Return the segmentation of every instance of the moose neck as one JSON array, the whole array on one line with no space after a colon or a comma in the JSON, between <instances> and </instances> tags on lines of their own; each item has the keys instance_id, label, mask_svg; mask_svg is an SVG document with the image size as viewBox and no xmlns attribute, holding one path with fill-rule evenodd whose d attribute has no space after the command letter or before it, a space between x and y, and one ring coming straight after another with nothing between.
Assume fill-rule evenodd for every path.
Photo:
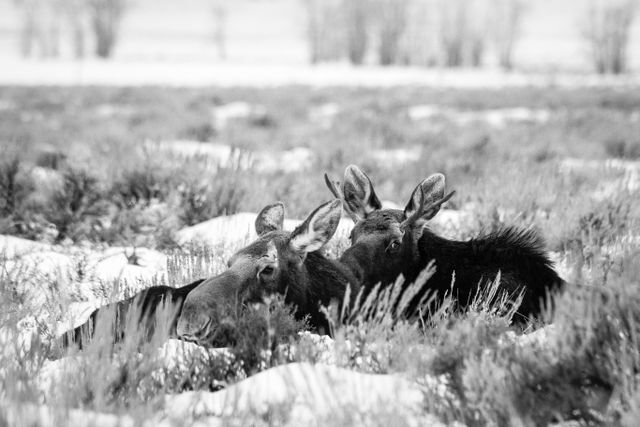
<instances>
[{"instance_id":1,"label":"moose neck","mask_svg":"<svg viewBox=\"0 0 640 427\"><path fill-rule=\"evenodd\" d=\"M358 287L369 283L371 274L374 269L375 260L368 251L366 247L358 245L354 245L346 250L339 259L340 264L347 270L353 278L354 281L358 283Z\"/></svg>"},{"instance_id":2,"label":"moose neck","mask_svg":"<svg viewBox=\"0 0 640 427\"><path fill-rule=\"evenodd\" d=\"M303 316L308 314L310 318L310 324L317 329L324 328L328 333L328 327L325 314L320 312L319 308L329 306L335 299L340 306L343 302L345 291L349 285L351 294L359 292L359 282L349 269L339 262L328 259L318 251L308 254L304 262L304 267L306 271L305 277L298 279L305 282L303 287L300 282L290 285L286 291L286 301L297 306L297 313Z\"/></svg>"}]
</instances>

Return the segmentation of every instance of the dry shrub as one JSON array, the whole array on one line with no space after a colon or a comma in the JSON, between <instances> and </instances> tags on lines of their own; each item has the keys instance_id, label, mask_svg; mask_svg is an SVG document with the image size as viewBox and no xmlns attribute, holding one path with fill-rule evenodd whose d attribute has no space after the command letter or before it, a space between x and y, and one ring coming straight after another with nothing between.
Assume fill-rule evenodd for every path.
<instances>
[{"instance_id":1,"label":"dry shrub","mask_svg":"<svg viewBox=\"0 0 640 427\"><path fill-rule=\"evenodd\" d=\"M499 0L492 2L492 11L489 18L492 41L496 49L499 63L502 68L510 71L513 67L513 58L515 45L520 34L522 20L525 10L525 4L523 0Z\"/></svg>"},{"instance_id":2,"label":"dry shrub","mask_svg":"<svg viewBox=\"0 0 640 427\"><path fill-rule=\"evenodd\" d=\"M476 67L481 65L486 45L487 29L485 14L487 10L482 0L439 0L437 4L440 22L438 30L444 65L449 67L470 66Z\"/></svg>"},{"instance_id":3,"label":"dry shrub","mask_svg":"<svg viewBox=\"0 0 640 427\"><path fill-rule=\"evenodd\" d=\"M401 39L407 23L408 15L407 17L409 1L385 0L377 0L375 3L376 13L378 24L378 57L381 65L389 65L398 63L400 57Z\"/></svg>"},{"instance_id":4,"label":"dry shrub","mask_svg":"<svg viewBox=\"0 0 640 427\"><path fill-rule=\"evenodd\" d=\"M118 40L121 22L126 8L126 0L89 0L89 12L91 16L92 25L96 43L95 48L95 52L98 57L105 58L111 57Z\"/></svg>"},{"instance_id":5,"label":"dry shrub","mask_svg":"<svg viewBox=\"0 0 640 427\"><path fill-rule=\"evenodd\" d=\"M590 0L588 5L583 27L583 36L589 47L594 68L599 73L604 74L608 73L619 74L626 71L628 62L628 49L630 32L638 5L637 0Z\"/></svg>"},{"instance_id":6,"label":"dry shrub","mask_svg":"<svg viewBox=\"0 0 640 427\"><path fill-rule=\"evenodd\" d=\"M345 50L345 38L344 23L341 16L341 0L306 0L305 3L307 15L307 40L309 48L311 63L338 60L344 56Z\"/></svg>"}]
</instances>

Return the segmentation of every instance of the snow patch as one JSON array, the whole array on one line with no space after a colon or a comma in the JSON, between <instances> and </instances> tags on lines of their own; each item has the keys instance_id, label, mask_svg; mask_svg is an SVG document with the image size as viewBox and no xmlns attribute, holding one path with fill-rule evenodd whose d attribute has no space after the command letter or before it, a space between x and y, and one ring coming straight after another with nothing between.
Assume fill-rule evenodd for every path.
<instances>
[{"instance_id":1,"label":"snow patch","mask_svg":"<svg viewBox=\"0 0 640 427\"><path fill-rule=\"evenodd\" d=\"M429 221L428 226L445 238L456 238L461 235L477 228L477 224L473 213L465 210L441 209L431 221Z\"/></svg>"},{"instance_id":2,"label":"snow patch","mask_svg":"<svg viewBox=\"0 0 640 427\"><path fill-rule=\"evenodd\" d=\"M255 228L256 213L243 212L232 215L222 216L179 230L176 234L177 241L181 244L193 243L202 244L209 246L224 246L237 247L243 244L247 244L258 238ZM353 221L346 218L342 218L333 239L347 238L353 226ZM285 219L283 228L288 231L292 231L302 222L301 220Z\"/></svg>"},{"instance_id":3,"label":"snow patch","mask_svg":"<svg viewBox=\"0 0 640 427\"><path fill-rule=\"evenodd\" d=\"M527 73L507 72L497 69L457 69L453 70L429 69L422 67L391 67L373 66L357 67L339 63L311 65L305 64L260 64L233 62L194 61L186 62L120 59L116 58L109 61L87 58L82 61L67 60L47 61L24 61L19 59L7 58L2 61L2 69L8 71L0 74L0 84L32 86L48 85L65 86L99 85L110 86L156 86L199 87L219 86L226 87L271 87L297 85L306 85L314 87L404 87L413 85L444 88L558 87L634 87L640 83L640 76L631 74L619 76L603 76L595 74L557 73Z\"/></svg>"},{"instance_id":4,"label":"snow patch","mask_svg":"<svg viewBox=\"0 0 640 427\"><path fill-rule=\"evenodd\" d=\"M217 106L212 109L212 122L213 126L216 131L221 131L225 129L234 121L245 119L256 120L262 120L267 118L267 109L262 105L250 104L246 102L239 101L223 105Z\"/></svg>"},{"instance_id":5,"label":"snow patch","mask_svg":"<svg viewBox=\"0 0 640 427\"><path fill-rule=\"evenodd\" d=\"M498 129L504 128L508 125L514 123L535 124L548 122L551 117L551 111L544 109L533 109L522 107L491 109L475 111L467 111L435 105L417 105L407 108L408 117L413 121L420 121L432 119L443 119L448 120L460 126L465 126L480 123L485 123L489 126Z\"/></svg>"},{"instance_id":6,"label":"snow patch","mask_svg":"<svg viewBox=\"0 0 640 427\"><path fill-rule=\"evenodd\" d=\"M395 375L382 375L364 374L333 366L303 363L293 363L272 368L257 374L226 389L214 393L198 392L188 392L175 396L165 396L165 410L168 417L179 419L195 419L207 416L230 417L245 414L265 414L273 407L290 407L289 425L300 425L338 415L347 416L354 411L363 414L380 412L381 408L393 408L394 414L401 414L409 419L421 413L424 395L419 385ZM435 417L430 417L429 425L440 425Z\"/></svg>"},{"instance_id":7,"label":"snow patch","mask_svg":"<svg viewBox=\"0 0 640 427\"><path fill-rule=\"evenodd\" d=\"M0 255L8 259L14 258L34 252L43 252L51 249L51 245L30 240L7 235L0 235Z\"/></svg>"},{"instance_id":8,"label":"snow patch","mask_svg":"<svg viewBox=\"0 0 640 427\"><path fill-rule=\"evenodd\" d=\"M339 104L335 103L326 103L310 108L308 115L309 120L324 129L329 129L333 125L335 120L338 115L342 110Z\"/></svg>"},{"instance_id":9,"label":"snow patch","mask_svg":"<svg viewBox=\"0 0 640 427\"><path fill-rule=\"evenodd\" d=\"M422 147L418 146L408 148L386 149L380 149L372 150L369 155L375 161L386 167L394 167L401 166L407 163L415 162L419 160L422 153Z\"/></svg>"},{"instance_id":10,"label":"snow patch","mask_svg":"<svg viewBox=\"0 0 640 427\"><path fill-rule=\"evenodd\" d=\"M304 147L297 147L289 150L272 152L255 152L255 169L261 172L265 172L269 173L276 172L282 172L289 173L307 170L311 168L316 157L315 153L311 149Z\"/></svg>"},{"instance_id":11,"label":"snow patch","mask_svg":"<svg viewBox=\"0 0 640 427\"><path fill-rule=\"evenodd\" d=\"M55 408L43 405L24 404L15 402L6 404L3 401L0 405L0 410L3 414L3 419L9 426L30 425L35 425L43 427L56 427L60 425L61 420L65 420L65 425L77 427L134 427L137 423L129 416L120 416L84 410ZM154 423L145 423L145 425L154 425Z\"/></svg>"},{"instance_id":12,"label":"snow patch","mask_svg":"<svg viewBox=\"0 0 640 427\"><path fill-rule=\"evenodd\" d=\"M225 144L203 142L187 140L176 140L174 141L148 142L147 145L155 150L157 150L186 159L196 158L205 160L218 167L230 167L241 170L249 170L268 173L277 172L291 173L310 169L317 156L311 149L304 147L297 147L289 150L273 151L259 151L241 150Z\"/></svg>"}]
</instances>

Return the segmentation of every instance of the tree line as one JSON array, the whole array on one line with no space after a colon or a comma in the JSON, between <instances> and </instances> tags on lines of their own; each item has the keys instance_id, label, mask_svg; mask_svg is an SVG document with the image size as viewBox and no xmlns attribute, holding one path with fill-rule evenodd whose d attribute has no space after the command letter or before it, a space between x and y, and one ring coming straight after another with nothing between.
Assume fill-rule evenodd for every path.
<instances>
[{"instance_id":1,"label":"tree line","mask_svg":"<svg viewBox=\"0 0 640 427\"><path fill-rule=\"evenodd\" d=\"M493 52L498 64L508 71L515 66L514 54L527 13L527 3L523 0L300 0L306 14L306 37L310 63L345 60L353 64L376 63L383 65L409 65L455 67L480 67L486 63L489 50ZM21 13L20 48L23 56L58 57L63 45L78 59L90 54L104 58L112 56L120 38L122 22L131 0L14 0ZM639 0L586 0L576 12L580 25L575 25L589 52L594 69L600 73L622 73L628 70L630 35ZM221 59L226 58L226 25L228 4L220 0L211 0L213 41Z\"/></svg>"}]
</instances>

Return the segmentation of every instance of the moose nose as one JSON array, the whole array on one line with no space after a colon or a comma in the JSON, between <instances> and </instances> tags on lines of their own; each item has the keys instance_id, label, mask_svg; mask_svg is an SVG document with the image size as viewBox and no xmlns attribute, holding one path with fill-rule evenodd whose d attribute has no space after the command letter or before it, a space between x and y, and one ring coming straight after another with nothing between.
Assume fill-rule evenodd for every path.
<instances>
[{"instance_id":1,"label":"moose nose","mask_svg":"<svg viewBox=\"0 0 640 427\"><path fill-rule=\"evenodd\" d=\"M176 331L179 337L188 341L198 341L206 337L209 332L209 329L212 322L211 317L195 313L183 313L179 318Z\"/></svg>"}]
</instances>

